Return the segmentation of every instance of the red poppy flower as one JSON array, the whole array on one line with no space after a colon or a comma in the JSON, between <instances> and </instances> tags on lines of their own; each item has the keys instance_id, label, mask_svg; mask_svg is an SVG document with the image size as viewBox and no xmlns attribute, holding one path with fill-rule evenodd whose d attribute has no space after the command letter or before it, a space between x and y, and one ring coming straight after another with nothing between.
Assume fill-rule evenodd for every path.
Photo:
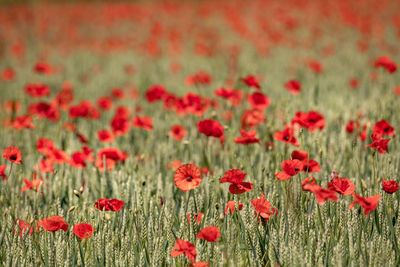
<instances>
[{"instance_id":1,"label":"red poppy flower","mask_svg":"<svg viewBox=\"0 0 400 267\"><path fill-rule=\"evenodd\" d=\"M303 163L300 161L296 159L292 160L286 160L281 163L281 166L283 170L275 174L275 177L279 180L287 180L293 176L297 174L302 170L303 170Z\"/></svg>"},{"instance_id":2,"label":"red poppy flower","mask_svg":"<svg viewBox=\"0 0 400 267\"><path fill-rule=\"evenodd\" d=\"M212 82L212 78L211 75L203 71L200 71L196 73L187 77L185 80L186 84L190 86L193 85L199 85L197 84L204 85L208 85Z\"/></svg>"},{"instance_id":3,"label":"red poppy flower","mask_svg":"<svg viewBox=\"0 0 400 267\"><path fill-rule=\"evenodd\" d=\"M171 163L169 163L167 164L167 168L169 168L176 169L182 165L182 162L179 160L175 160Z\"/></svg>"},{"instance_id":4,"label":"red poppy flower","mask_svg":"<svg viewBox=\"0 0 400 267\"><path fill-rule=\"evenodd\" d=\"M209 226L202 229L198 233L196 237L200 239L203 239L209 242L216 242L218 241L218 237L222 236L221 235L219 230L218 227L214 226Z\"/></svg>"},{"instance_id":5,"label":"red poppy flower","mask_svg":"<svg viewBox=\"0 0 400 267\"><path fill-rule=\"evenodd\" d=\"M51 216L53 217L45 218L39 221L39 225L45 230L47 231L54 232L60 230L60 229L64 231L65 233L68 229L68 224L65 222L63 217L57 216Z\"/></svg>"},{"instance_id":6,"label":"red poppy flower","mask_svg":"<svg viewBox=\"0 0 400 267\"><path fill-rule=\"evenodd\" d=\"M97 135L100 142L109 143L113 142L115 138L114 133L110 131L106 130L99 130L101 131L97 131ZM129 126L129 121L128 124Z\"/></svg>"},{"instance_id":7,"label":"red poppy flower","mask_svg":"<svg viewBox=\"0 0 400 267\"><path fill-rule=\"evenodd\" d=\"M104 96L97 99L96 103L99 108L106 111L111 109L113 104L112 99L108 96Z\"/></svg>"},{"instance_id":8,"label":"red poppy flower","mask_svg":"<svg viewBox=\"0 0 400 267\"><path fill-rule=\"evenodd\" d=\"M266 121L265 115L264 115L263 111L253 109L255 110L245 110L241 117L240 122L241 120L241 128L245 129L249 128L253 128Z\"/></svg>"},{"instance_id":9,"label":"red poppy flower","mask_svg":"<svg viewBox=\"0 0 400 267\"><path fill-rule=\"evenodd\" d=\"M200 212L198 212L196 216L196 214L194 214L194 217L196 221L197 225L200 225L201 220L204 214ZM191 217L190 214L187 214L187 219L190 224L191 219L189 218Z\"/></svg>"},{"instance_id":10,"label":"red poppy flower","mask_svg":"<svg viewBox=\"0 0 400 267\"><path fill-rule=\"evenodd\" d=\"M229 200L231 201L228 201L225 209L225 213L227 216L229 210L231 214L233 214L235 210L236 211L235 205L235 201L233 200ZM243 203L239 202L238 206L239 210L242 210L243 206Z\"/></svg>"},{"instance_id":11,"label":"red poppy flower","mask_svg":"<svg viewBox=\"0 0 400 267\"><path fill-rule=\"evenodd\" d=\"M16 74L14 70L10 68L7 68L3 70L0 75L0 79L4 81L13 81L15 77L15 73Z\"/></svg>"},{"instance_id":12,"label":"red poppy flower","mask_svg":"<svg viewBox=\"0 0 400 267\"><path fill-rule=\"evenodd\" d=\"M112 147L108 147L102 149L98 151L97 156L95 163L96 168L97 166L102 171L104 171L103 161L104 157L106 161L106 167L110 170L112 170L115 165L116 162L124 162L128 156L127 153L123 152L117 148Z\"/></svg>"},{"instance_id":13,"label":"red poppy flower","mask_svg":"<svg viewBox=\"0 0 400 267\"><path fill-rule=\"evenodd\" d=\"M80 118L94 119L98 119L100 116L100 112L88 101L81 101L80 103L74 106L71 106L69 110L69 115L71 119Z\"/></svg>"},{"instance_id":14,"label":"red poppy flower","mask_svg":"<svg viewBox=\"0 0 400 267\"><path fill-rule=\"evenodd\" d=\"M387 180L383 179L382 181L382 185L383 189L386 193L391 194L395 193L399 188L399 187L398 183L394 180Z\"/></svg>"},{"instance_id":15,"label":"red poppy flower","mask_svg":"<svg viewBox=\"0 0 400 267\"><path fill-rule=\"evenodd\" d=\"M354 197L354 201L349 205L349 209L352 209L357 203L360 204L361 207L363 207L365 216L366 215L369 215L370 212L375 210L377 207L380 199L380 195L373 196L365 198L353 193L352 196Z\"/></svg>"},{"instance_id":16,"label":"red poppy flower","mask_svg":"<svg viewBox=\"0 0 400 267\"><path fill-rule=\"evenodd\" d=\"M35 98L39 98L50 95L50 90L48 86L44 84L29 84L25 85L25 92L30 96Z\"/></svg>"},{"instance_id":17,"label":"red poppy flower","mask_svg":"<svg viewBox=\"0 0 400 267\"><path fill-rule=\"evenodd\" d=\"M122 117L127 118L129 117L131 113L130 109L124 106L118 106L115 111L115 113L114 117Z\"/></svg>"},{"instance_id":18,"label":"red poppy flower","mask_svg":"<svg viewBox=\"0 0 400 267\"><path fill-rule=\"evenodd\" d=\"M200 169L202 175L205 175L210 174L210 175L214 174L214 172L205 166Z\"/></svg>"},{"instance_id":19,"label":"red poppy flower","mask_svg":"<svg viewBox=\"0 0 400 267\"><path fill-rule=\"evenodd\" d=\"M396 86L393 90L394 93L398 96L400 96L400 86Z\"/></svg>"},{"instance_id":20,"label":"red poppy flower","mask_svg":"<svg viewBox=\"0 0 400 267\"><path fill-rule=\"evenodd\" d=\"M314 160L308 158L308 154L306 151L300 150L296 150L292 152L291 157L292 159L296 159L301 161L303 165L303 167L302 171L306 172L307 173L320 172L321 170L321 168L319 164Z\"/></svg>"},{"instance_id":21,"label":"red poppy flower","mask_svg":"<svg viewBox=\"0 0 400 267\"><path fill-rule=\"evenodd\" d=\"M308 191L314 193L316 199L318 203L318 204L322 205L329 199L334 200L332 201L337 201L339 198L337 194L334 190L326 189L320 186L315 183L309 182L310 183L305 183L303 186L303 190L306 191Z\"/></svg>"},{"instance_id":22,"label":"red poppy flower","mask_svg":"<svg viewBox=\"0 0 400 267\"><path fill-rule=\"evenodd\" d=\"M353 182L346 178L342 178L338 177L339 178L335 178L329 182L328 183L328 189L333 190L343 195L350 195L354 192L355 188L355 186Z\"/></svg>"},{"instance_id":23,"label":"red poppy flower","mask_svg":"<svg viewBox=\"0 0 400 267\"><path fill-rule=\"evenodd\" d=\"M284 86L285 86L286 90L287 88L291 94L296 95L300 93L301 91L301 83L299 81L295 80L291 80L287 82L286 82Z\"/></svg>"},{"instance_id":24,"label":"red poppy flower","mask_svg":"<svg viewBox=\"0 0 400 267\"><path fill-rule=\"evenodd\" d=\"M35 125L32 124L32 116L28 115L20 115L15 118L11 126L13 128L18 130L27 129L35 129Z\"/></svg>"},{"instance_id":25,"label":"red poppy flower","mask_svg":"<svg viewBox=\"0 0 400 267\"><path fill-rule=\"evenodd\" d=\"M234 106L238 106L240 103L242 99L243 93L241 90L236 90L231 88L225 89L227 88L218 88L220 89L215 89L214 92L215 95L223 98L226 99L231 102Z\"/></svg>"},{"instance_id":26,"label":"red poppy flower","mask_svg":"<svg viewBox=\"0 0 400 267\"><path fill-rule=\"evenodd\" d=\"M133 126L135 128L142 128L148 131L152 131L153 129L152 119L150 117L144 116L142 117L136 116L132 118Z\"/></svg>"},{"instance_id":27,"label":"red poppy flower","mask_svg":"<svg viewBox=\"0 0 400 267\"><path fill-rule=\"evenodd\" d=\"M205 134L206 136L210 136L218 138L222 136L223 136L224 132L223 126L217 121L212 119L207 119L197 122L198 132L201 133Z\"/></svg>"},{"instance_id":28,"label":"red poppy flower","mask_svg":"<svg viewBox=\"0 0 400 267\"><path fill-rule=\"evenodd\" d=\"M20 150L16 147L11 146L13 147L8 147L3 150L3 158L4 158L12 162L12 163L21 164L22 164L22 156Z\"/></svg>"},{"instance_id":29,"label":"red poppy flower","mask_svg":"<svg viewBox=\"0 0 400 267\"><path fill-rule=\"evenodd\" d=\"M177 187L184 192L188 191L189 190L197 188L200 184L202 180L200 170L196 165L192 164L186 164L181 166L175 171L174 178L174 182Z\"/></svg>"},{"instance_id":30,"label":"red poppy flower","mask_svg":"<svg viewBox=\"0 0 400 267\"><path fill-rule=\"evenodd\" d=\"M311 111L307 113L305 112L296 112L295 114L295 118L293 118L292 123L293 124L298 124L302 127L306 128L312 132L314 132L317 127L320 131L321 130L325 127L325 119L322 114L319 113L315 111Z\"/></svg>"},{"instance_id":31,"label":"red poppy flower","mask_svg":"<svg viewBox=\"0 0 400 267\"><path fill-rule=\"evenodd\" d=\"M125 202L117 199L113 199L101 198L97 200L95 204L95 208L100 210L103 211L120 211L123 207L124 203Z\"/></svg>"},{"instance_id":32,"label":"red poppy flower","mask_svg":"<svg viewBox=\"0 0 400 267\"><path fill-rule=\"evenodd\" d=\"M248 144L258 143L261 141L255 137L257 135L257 131L253 130L249 131L246 131L242 129L240 129L240 131L241 137L236 137L234 140L235 143L239 144L250 145Z\"/></svg>"},{"instance_id":33,"label":"red poppy flower","mask_svg":"<svg viewBox=\"0 0 400 267\"><path fill-rule=\"evenodd\" d=\"M123 99L125 97L125 93L122 89L118 88L113 88L111 91L112 98L113 97L117 99Z\"/></svg>"},{"instance_id":34,"label":"red poppy flower","mask_svg":"<svg viewBox=\"0 0 400 267\"><path fill-rule=\"evenodd\" d=\"M6 167L6 165L0 165L0 177L4 180L2 181L6 181L7 179L7 177L5 173Z\"/></svg>"},{"instance_id":35,"label":"red poppy flower","mask_svg":"<svg viewBox=\"0 0 400 267\"><path fill-rule=\"evenodd\" d=\"M308 62L308 66L314 73L318 74L322 72L323 70L323 66L320 62L313 60L312 60Z\"/></svg>"},{"instance_id":36,"label":"red poppy flower","mask_svg":"<svg viewBox=\"0 0 400 267\"><path fill-rule=\"evenodd\" d=\"M152 85L147 91L145 94L145 96L148 102L151 103L155 102L162 99L166 93L166 90L164 86L160 85Z\"/></svg>"},{"instance_id":37,"label":"red poppy flower","mask_svg":"<svg viewBox=\"0 0 400 267\"><path fill-rule=\"evenodd\" d=\"M171 256L175 258L182 254L184 254L191 262L195 262L197 254L196 249L195 251L195 246L191 243L187 241L181 239L177 239L172 251L170 253Z\"/></svg>"},{"instance_id":38,"label":"red poppy flower","mask_svg":"<svg viewBox=\"0 0 400 267\"><path fill-rule=\"evenodd\" d=\"M250 75L246 77L241 79L241 81L245 83L249 86L254 88L258 90L260 89L259 80L259 79L252 75Z\"/></svg>"},{"instance_id":39,"label":"red poppy flower","mask_svg":"<svg viewBox=\"0 0 400 267\"><path fill-rule=\"evenodd\" d=\"M35 231L39 230L36 228L38 227L31 226L29 222L26 222L20 219L16 219L14 223L19 228L18 231L20 237L22 238L24 232L28 231L29 228L29 234L32 235L35 228ZM13 232L14 235L16 231L16 230L14 227Z\"/></svg>"},{"instance_id":40,"label":"red poppy flower","mask_svg":"<svg viewBox=\"0 0 400 267\"><path fill-rule=\"evenodd\" d=\"M46 62L39 62L37 63L36 63L33 69L36 72L42 74L46 74L48 75L54 72L54 67L48 63Z\"/></svg>"},{"instance_id":41,"label":"red poppy flower","mask_svg":"<svg viewBox=\"0 0 400 267\"><path fill-rule=\"evenodd\" d=\"M351 88L356 89L359 87L359 80L356 78L351 78L348 83Z\"/></svg>"},{"instance_id":42,"label":"red poppy flower","mask_svg":"<svg viewBox=\"0 0 400 267\"><path fill-rule=\"evenodd\" d=\"M370 147L376 149L377 149L380 154L384 154L386 151L388 154L388 144L391 139L390 138L386 139L383 139L381 135L372 134L371 137L373 141L372 143L366 146L366 147Z\"/></svg>"},{"instance_id":43,"label":"red poppy flower","mask_svg":"<svg viewBox=\"0 0 400 267\"><path fill-rule=\"evenodd\" d=\"M256 217L258 213L260 216L268 221L269 218L274 214L276 215L278 211L267 201L264 194L262 192L260 199L253 199L252 202L251 202L255 209Z\"/></svg>"},{"instance_id":44,"label":"red poppy flower","mask_svg":"<svg viewBox=\"0 0 400 267\"><path fill-rule=\"evenodd\" d=\"M309 177L305 178L302 182L302 190L305 191L310 191L311 193L311 188L307 186L308 184L315 185L316 185L316 181L315 177Z\"/></svg>"},{"instance_id":45,"label":"red poppy flower","mask_svg":"<svg viewBox=\"0 0 400 267\"><path fill-rule=\"evenodd\" d=\"M170 130L169 135L173 137L176 140L181 140L185 137L187 132L185 128L181 125L173 125Z\"/></svg>"},{"instance_id":46,"label":"red poppy flower","mask_svg":"<svg viewBox=\"0 0 400 267\"><path fill-rule=\"evenodd\" d=\"M123 116L115 116L111 121L111 128L114 134L118 136L122 136L129 132L130 128L130 124L129 119Z\"/></svg>"},{"instance_id":47,"label":"red poppy flower","mask_svg":"<svg viewBox=\"0 0 400 267\"><path fill-rule=\"evenodd\" d=\"M43 179L42 178L38 178L34 179L31 181L25 178L24 177L24 181L26 185L21 188L21 191L26 191L31 189L37 191L37 192L39 191L39 187L43 181Z\"/></svg>"},{"instance_id":48,"label":"red poppy flower","mask_svg":"<svg viewBox=\"0 0 400 267\"><path fill-rule=\"evenodd\" d=\"M274 139L280 141L282 141L286 143L291 144L295 146L299 146L299 142L298 141L294 135L294 131L293 128L288 125L285 125L284 129L281 131L276 131L274 134Z\"/></svg>"},{"instance_id":49,"label":"red poppy flower","mask_svg":"<svg viewBox=\"0 0 400 267\"><path fill-rule=\"evenodd\" d=\"M260 110L264 110L269 107L270 103L270 99L262 93L260 92L254 92L254 93L247 95L247 100L253 109Z\"/></svg>"},{"instance_id":50,"label":"red poppy flower","mask_svg":"<svg viewBox=\"0 0 400 267\"><path fill-rule=\"evenodd\" d=\"M246 173L244 173L238 169L231 169L226 172L222 178L221 177L220 183L232 183L229 187L229 189L230 193L235 194L241 194L245 192L250 192L252 189L253 183L243 182L244 178L245 180Z\"/></svg>"},{"instance_id":51,"label":"red poppy flower","mask_svg":"<svg viewBox=\"0 0 400 267\"><path fill-rule=\"evenodd\" d=\"M78 237L82 239L86 239L90 237L94 232L95 230L93 226L89 223L83 223L79 224L75 224L73 227L73 233Z\"/></svg>"},{"instance_id":52,"label":"red poppy flower","mask_svg":"<svg viewBox=\"0 0 400 267\"><path fill-rule=\"evenodd\" d=\"M374 64L375 68L382 67L389 73L391 74L395 72L397 69L397 65L390 57L386 56L380 56L375 62Z\"/></svg>"},{"instance_id":53,"label":"red poppy flower","mask_svg":"<svg viewBox=\"0 0 400 267\"><path fill-rule=\"evenodd\" d=\"M384 120L383 120L376 122L376 123L373 128L373 133L377 135L385 136L388 135L395 136L395 130L389 123Z\"/></svg>"}]
</instances>

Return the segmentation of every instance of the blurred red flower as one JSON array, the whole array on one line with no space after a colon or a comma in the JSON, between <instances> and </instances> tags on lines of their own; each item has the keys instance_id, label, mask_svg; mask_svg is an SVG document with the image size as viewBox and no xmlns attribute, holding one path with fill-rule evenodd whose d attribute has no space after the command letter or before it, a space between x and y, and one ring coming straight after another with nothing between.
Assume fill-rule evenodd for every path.
<instances>
[{"instance_id":1,"label":"blurred red flower","mask_svg":"<svg viewBox=\"0 0 400 267\"><path fill-rule=\"evenodd\" d=\"M12 162L12 163L21 164L22 164L22 156L20 151L17 147L11 146L12 147L8 147L3 150L3 158L4 158Z\"/></svg>"},{"instance_id":2,"label":"blurred red flower","mask_svg":"<svg viewBox=\"0 0 400 267\"><path fill-rule=\"evenodd\" d=\"M78 237L82 239L86 239L90 237L94 232L95 230L93 226L89 223L82 223L78 224L75 224L73 227L73 233Z\"/></svg>"},{"instance_id":3,"label":"blurred red flower","mask_svg":"<svg viewBox=\"0 0 400 267\"><path fill-rule=\"evenodd\" d=\"M214 226L209 226L200 230L196 236L197 238L207 240L205 241L212 242L216 242L218 241L218 237L222 236L221 235L219 230L218 227Z\"/></svg>"}]
</instances>

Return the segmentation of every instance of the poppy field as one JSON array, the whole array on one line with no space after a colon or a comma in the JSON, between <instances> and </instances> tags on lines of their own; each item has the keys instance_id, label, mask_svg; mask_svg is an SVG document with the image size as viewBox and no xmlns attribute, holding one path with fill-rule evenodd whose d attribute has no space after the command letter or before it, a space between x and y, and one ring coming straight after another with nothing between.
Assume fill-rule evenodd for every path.
<instances>
[{"instance_id":1,"label":"poppy field","mask_svg":"<svg viewBox=\"0 0 400 267\"><path fill-rule=\"evenodd\" d=\"M0 266L378 266L400 266L400 143L397 136L400 125L400 55L400 2L388 0L336 1L286 0L222 1L61 2L57 3L0 4L0 164Z\"/></svg>"}]
</instances>

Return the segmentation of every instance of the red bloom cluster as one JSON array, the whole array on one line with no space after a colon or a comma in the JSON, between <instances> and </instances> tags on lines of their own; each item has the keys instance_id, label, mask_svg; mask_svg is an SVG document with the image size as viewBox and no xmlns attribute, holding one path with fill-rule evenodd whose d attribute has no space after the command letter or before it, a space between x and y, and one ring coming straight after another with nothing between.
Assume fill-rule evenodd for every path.
<instances>
[{"instance_id":1,"label":"red bloom cluster","mask_svg":"<svg viewBox=\"0 0 400 267\"><path fill-rule=\"evenodd\" d=\"M125 202L117 199L113 199L101 198L96 201L95 205L94 205L96 209L98 209L102 211L120 211L123 207L124 203Z\"/></svg>"}]
</instances>

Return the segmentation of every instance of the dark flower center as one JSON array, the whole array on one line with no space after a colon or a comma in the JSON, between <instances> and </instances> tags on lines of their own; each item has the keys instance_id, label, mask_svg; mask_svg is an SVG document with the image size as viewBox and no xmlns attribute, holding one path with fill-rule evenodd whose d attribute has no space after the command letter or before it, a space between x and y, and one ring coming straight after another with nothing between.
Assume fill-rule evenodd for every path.
<instances>
[{"instance_id":1,"label":"dark flower center","mask_svg":"<svg viewBox=\"0 0 400 267\"><path fill-rule=\"evenodd\" d=\"M17 156L15 155L11 155L10 158L12 160L16 160L17 158Z\"/></svg>"},{"instance_id":2,"label":"dark flower center","mask_svg":"<svg viewBox=\"0 0 400 267\"><path fill-rule=\"evenodd\" d=\"M286 141L289 141L290 137L288 135L284 137L285 142Z\"/></svg>"},{"instance_id":3,"label":"dark flower center","mask_svg":"<svg viewBox=\"0 0 400 267\"><path fill-rule=\"evenodd\" d=\"M193 177L192 176L188 176L186 177L187 181L190 181L188 182L192 181Z\"/></svg>"}]
</instances>

